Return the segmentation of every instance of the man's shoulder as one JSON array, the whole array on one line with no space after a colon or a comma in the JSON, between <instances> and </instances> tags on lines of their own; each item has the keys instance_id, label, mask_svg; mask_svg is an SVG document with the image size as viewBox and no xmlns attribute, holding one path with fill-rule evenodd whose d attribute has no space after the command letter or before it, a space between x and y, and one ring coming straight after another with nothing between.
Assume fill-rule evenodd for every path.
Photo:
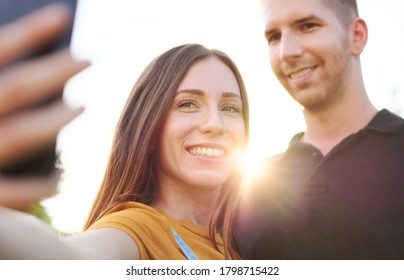
<instances>
[{"instance_id":1,"label":"man's shoulder","mask_svg":"<svg viewBox=\"0 0 404 280\"><path fill-rule=\"evenodd\" d=\"M404 119L400 116L397 114L395 114L386 109L382 109L384 110L379 111L367 126L366 129L369 130L377 131L382 133L396 135L404 135Z\"/></svg>"},{"instance_id":2,"label":"man's shoulder","mask_svg":"<svg viewBox=\"0 0 404 280\"><path fill-rule=\"evenodd\" d=\"M284 160L286 155L286 151L279 153L269 156L264 162L265 169L268 170L266 171L273 169L271 168L279 167L282 163Z\"/></svg>"},{"instance_id":3,"label":"man's shoulder","mask_svg":"<svg viewBox=\"0 0 404 280\"><path fill-rule=\"evenodd\" d=\"M271 156L267 159L268 163L276 162L282 159L285 153L286 152L281 152L283 153L279 153Z\"/></svg>"},{"instance_id":4,"label":"man's shoulder","mask_svg":"<svg viewBox=\"0 0 404 280\"><path fill-rule=\"evenodd\" d=\"M260 171L251 178L250 179L249 184L251 188L262 193L264 193L268 191L273 188L268 188L268 186L275 184L280 178L278 173L283 167L283 159L286 152L275 154L268 157L264 160L261 166Z\"/></svg>"}]
</instances>

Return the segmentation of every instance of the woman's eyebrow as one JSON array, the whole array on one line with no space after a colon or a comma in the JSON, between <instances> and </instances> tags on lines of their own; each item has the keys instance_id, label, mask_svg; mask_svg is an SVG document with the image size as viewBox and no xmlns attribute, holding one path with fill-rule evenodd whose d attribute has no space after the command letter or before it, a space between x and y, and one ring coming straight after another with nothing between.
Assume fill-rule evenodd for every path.
<instances>
[{"instance_id":1,"label":"woman's eyebrow","mask_svg":"<svg viewBox=\"0 0 404 280\"><path fill-rule=\"evenodd\" d=\"M223 92L222 95L224 97L233 97L241 99L241 96L238 94L231 92Z\"/></svg>"},{"instance_id":2,"label":"woman's eyebrow","mask_svg":"<svg viewBox=\"0 0 404 280\"><path fill-rule=\"evenodd\" d=\"M178 92L177 90L176 95L184 93L190 93L199 95L203 96L205 94L204 91L197 89L184 89L179 91Z\"/></svg>"},{"instance_id":3,"label":"woman's eyebrow","mask_svg":"<svg viewBox=\"0 0 404 280\"><path fill-rule=\"evenodd\" d=\"M176 95L183 94L187 93L194 94L201 96L205 95L205 93L203 90L197 89L183 89L177 92L176 91ZM231 92L223 92L222 95L222 97L227 97L225 98L233 97L241 99L241 96L238 94Z\"/></svg>"}]
</instances>

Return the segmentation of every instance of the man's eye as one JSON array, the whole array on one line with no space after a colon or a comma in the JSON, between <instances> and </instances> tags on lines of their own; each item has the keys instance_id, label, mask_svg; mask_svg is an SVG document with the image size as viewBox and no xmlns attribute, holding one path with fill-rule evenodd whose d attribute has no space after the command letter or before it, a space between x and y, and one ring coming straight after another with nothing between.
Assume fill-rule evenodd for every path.
<instances>
[{"instance_id":1,"label":"man's eye","mask_svg":"<svg viewBox=\"0 0 404 280\"><path fill-rule=\"evenodd\" d=\"M279 33L275 33L273 34L268 34L266 37L268 44L274 43L275 42L279 40L280 40L281 36L281 34Z\"/></svg>"},{"instance_id":2,"label":"man's eye","mask_svg":"<svg viewBox=\"0 0 404 280\"><path fill-rule=\"evenodd\" d=\"M301 28L304 32L304 30L309 30L318 26L317 24L313 23L306 23L302 25Z\"/></svg>"}]
</instances>

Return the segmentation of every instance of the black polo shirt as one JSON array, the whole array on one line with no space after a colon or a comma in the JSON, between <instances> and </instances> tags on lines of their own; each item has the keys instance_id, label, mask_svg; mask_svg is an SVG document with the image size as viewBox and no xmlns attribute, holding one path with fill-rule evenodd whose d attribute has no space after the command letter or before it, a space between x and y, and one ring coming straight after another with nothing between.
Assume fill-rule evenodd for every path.
<instances>
[{"instance_id":1,"label":"black polo shirt","mask_svg":"<svg viewBox=\"0 0 404 280\"><path fill-rule=\"evenodd\" d=\"M269 160L267 176L254 183L243 199L235 226L235 237L242 256L247 259L404 259L404 120L386 110L381 110L367 126L356 133L349 136L337 145L324 157L316 147L298 141L303 133L295 135L286 152Z\"/></svg>"}]
</instances>

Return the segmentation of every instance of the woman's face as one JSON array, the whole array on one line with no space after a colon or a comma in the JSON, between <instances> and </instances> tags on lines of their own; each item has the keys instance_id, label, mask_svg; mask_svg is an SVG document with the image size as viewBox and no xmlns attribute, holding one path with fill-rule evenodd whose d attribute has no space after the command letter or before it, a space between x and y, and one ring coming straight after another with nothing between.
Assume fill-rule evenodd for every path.
<instances>
[{"instance_id":1,"label":"woman's face","mask_svg":"<svg viewBox=\"0 0 404 280\"><path fill-rule=\"evenodd\" d=\"M237 81L233 73L222 61L215 57L208 57L194 64L180 84L178 88L162 130L159 147L159 181L162 186L171 185L177 187L185 187L210 188L222 185L235 170L237 163L237 152L243 148L245 139L245 126L242 114L243 106Z\"/></svg>"}]
</instances>

